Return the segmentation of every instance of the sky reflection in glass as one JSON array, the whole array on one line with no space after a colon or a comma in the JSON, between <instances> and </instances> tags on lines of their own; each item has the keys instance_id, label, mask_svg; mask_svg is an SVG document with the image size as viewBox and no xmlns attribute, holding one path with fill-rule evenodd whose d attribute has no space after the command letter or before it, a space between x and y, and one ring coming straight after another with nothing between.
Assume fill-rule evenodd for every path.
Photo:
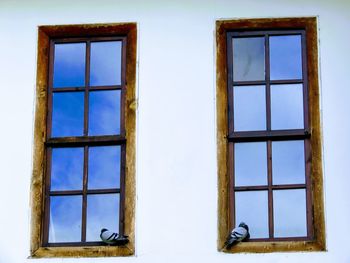
<instances>
[{"instance_id":1,"label":"sky reflection in glass","mask_svg":"<svg viewBox=\"0 0 350 263\"><path fill-rule=\"evenodd\" d=\"M121 85L121 55L122 41L109 41L107 42L91 42L91 51L90 74L90 86L116 85Z\"/></svg>"},{"instance_id":2,"label":"sky reflection in glass","mask_svg":"<svg viewBox=\"0 0 350 263\"><path fill-rule=\"evenodd\" d=\"M82 196L55 196L50 198L50 212L49 235L49 242L81 242L81 228L82 206Z\"/></svg>"},{"instance_id":3,"label":"sky reflection in glass","mask_svg":"<svg viewBox=\"0 0 350 263\"><path fill-rule=\"evenodd\" d=\"M84 113L84 92L63 92L61 93L53 93L53 101L52 124L52 137L78 136L83 135Z\"/></svg>"},{"instance_id":4,"label":"sky reflection in glass","mask_svg":"<svg viewBox=\"0 0 350 263\"><path fill-rule=\"evenodd\" d=\"M246 192L235 192L236 226L241 222L245 222L249 226L250 234L250 238L268 238L269 234L268 227L268 196L267 191L250 191Z\"/></svg>"},{"instance_id":5,"label":"sky reflection in glass","mask_svg":"<svg viewBox=\"0 0 350 263\"><path fill-rule=\"evenodd\" d=\"M265 90L265 86L259 85L261 86L234 86L234 131L245 131L266 130L266 109Z\"/></svg>"},{"instance_id":6,"label":"sky reflection in glass","mask_svg":"<svg viewBox=\"0 0 350 263\"><path fill-rule=\"evenodd\" d=\"M83 173L84 153L83 148L52 148L52 157L51 180L51 191L62 190L81 190L83 182Z\"/></svg>"},{"instance_id":7,"label":"sky reflection in glass","mask_svg":"<svg viewBox=\"0 0 350 263\"><path fill-rule=\"evenodd\" d=\"M54 64L54 68L53 87L80 87L85 85L85 67L86 47L86 43L70 43L68 44L55 44Z\"/></svg>"},{"instance_id":8,"label":"sky reflection in glass","mask_svg":"<svg viewBox=\"0 0 350 263\"><path fill-rule=\"evenodd\" d=\"M304 128L303 105L303 88L302 84L287 84L283 85L271 85L271 126L273 130L286 129L300 129Z\"/></svg>"},{"instance_id":9,"label":"sky reflection in glass","mask_svg":"<svg viewBox=\"0 0 350 263\"><path fill-rule=\"evenodd\" d=\"M233 75L234 81L244 81L265 80L265 52L264 37L251 37L249 38L233 38Z\"/></svg>"},{"instance_id":10,"label":"sky reflection in glass","mask_svg":"<svg viewBox=\"0 0 350 263\"><path fill-rule=\"evenodd\" d=\"M88 184L88 189L117 188L121 187L120 186L120 146L106 146L102 147L89 147L89 151Z\"/></svg>"},{"instance_id":11,"label":"sky reflection in glass","mask_svg":"<svg viewBox=\"0 0 350 263\"><path fill-rule=\"evenodd\" d=\"M234 156L235 160L234 164L235 174L235 186L262 185L267 185L267 153L266 142L250 142L248 143L234 143Z\"/></svg>"},{"instance_id":12,"label":"sky reflection in glass","mask_svg":"<svg viewBox=\"0 0 350 263\"><path fill-rule=\"evenodd\" d=\"M304 141L300 140L296 141L272 141L272 166L273 184L301 184L305 183L305 170L304 147Z\"/></svg>"},{"instance_id":13,"label":"sky reflection in glass","mask_svg":"<svg viewBox=\"0 0 350 263\"><path fill-rule=\"evenodd\" d=\"M302 64L301 41L301 35L294 35L292 36L272 36L269 38L270 48L270 76L271 80L292 79L302 79Z\"/></svg>"},{"instance_id":14,"label":"sky reflection in glass","mask_svg":"<svg viewBox=\"0 0 350 263\"><path fill-rule=\"evenodd\" d=\"M87 204L87 220L86 241L100 241L100 232L103 227L111 231L115 232L119 232L119 194L101 194L97 195L88 195Z\"/></svg>"},{"instance_id":15,"label":"sky reflection in glass","mask_svg":"<svg viewBox=\"0 0 350 263\"><path fill-rule=\"evenodd\" d=\"M98 91L90 92L89 105L89 135L113 135L120 134L120 90L114 90L112 91Z\"/></svg>"},{"instance_id":16,"label":"sky reflection in glass","mask_svg":"<svg viewBox=\"0 0 350 263\"><path fill-rule=\"evenodd\" d=\"M277 190L273 191L273 196L274 204L273 208L274 212L274 233L275 237L302 237L307 235L306 216L306 195L304 189L298 189L294 190Z\"/></svg>"}]
</instances>

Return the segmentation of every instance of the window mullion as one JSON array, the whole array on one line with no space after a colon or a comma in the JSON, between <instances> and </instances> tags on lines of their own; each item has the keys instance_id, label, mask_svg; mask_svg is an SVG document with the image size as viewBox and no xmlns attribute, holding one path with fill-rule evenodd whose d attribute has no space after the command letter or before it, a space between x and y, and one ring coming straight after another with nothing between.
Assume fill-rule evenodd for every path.
<instances>
[{"instance_id":1,"label":"window mullion","mask_svg":"<svg viewBox=\"0 0 350 263\"><path fill-rule=\"evenodd\" d=\"M268 179L268 214L269 234L269 238L273 238L274 237L274 233L273 210L273 198L272 183L273 185L272 178L272 143L271 141L267 141L267 159Z\"/></svg>"},{"instance_id":2,"label":"window mullion","mask_svg":"<svg viewBox=\"0 0 350 263\"><path fill-rule=\"evenodd\" d=\"M84 242L86 241L86 228L87 208L87 194L88 174L88 146L85 146L84 149L84 161L83 180L83 197L82 214L82 218L81 241Z\"/></svg>"}]
</instances>

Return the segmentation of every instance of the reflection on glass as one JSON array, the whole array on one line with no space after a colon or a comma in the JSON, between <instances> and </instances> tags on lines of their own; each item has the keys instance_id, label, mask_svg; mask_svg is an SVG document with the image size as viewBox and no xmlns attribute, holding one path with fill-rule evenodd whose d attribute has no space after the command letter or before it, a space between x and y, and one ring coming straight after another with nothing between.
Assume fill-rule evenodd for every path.
<instances>
[{"instance_id":1,"label":"reflection on glass","mask_svg":"<svg viewBox=\"0 0 350 263\"><path fill-rule=\"evenodd\" d=\"M248 38L233 38L233 75L234 81L244 81L265 80L265 54L264 37L250 37Z\"/></svg>"},{"instance_id":2,"label":"reflection on glass","mask_svg":"<svg viewBox=\"0 0 350 263\"><path fill-rule=\"evenodd\" d=\"M52 151L52 157L51 180L51 191L62 190L82 190L83 175L83 171L84 153L83 148L53 148Z\"/></svg>"},{"instance_id":3,"label":"reflection on glass","mask_svg":"<svg viewBox=\"0 0 350 263\"><path fill-rule=\"evenodd\" d=\"M114 188L119 188L120 184L120 146L105 146L103 147L89 147L89 151L88 184L89 189Z\"/></svg>"},{"instance_id":4,"label":"reflection on glass","mask_svg":"<svg viewBox=\"0 0 350 263\"><path fill-rule=\"evenodd\" d=\"M267 185L267 155L266 142L251 142L249 143L235 143L234 148L235 149L234 156L235 160L234 164L235 174L235 186L260 185Z\"/></svg>"},{"instance_id":5,"label":"reflection on glass","mask_svg":"<svg viewBox=\"0 0 350 263\"><path fill-rule=\"evenodd\" d=\"M265 90L265 86L234 86L234 131L245 131L266 130L266 109Z\"/></svg>"},{"instance_id":6,"label":"reflection on glass","mask_svg":"<svg viewBox=\"0 0 350 263\"><path fill-rule=\"evenodd\" d=\"M306 214L306 199L305 190L301 189L295 190L279 190L273 191L273 197L274 203L273 207L274 213L274 233L275 237L302 237L307 235Z\"/></svg>"},{"instance_id":7,"label":"reflection on glass","mask_svg":"<svg viewBox=\"0 0 350 263\"><path fill-rule=\"evenodd\" d=\"M121 85L121 55L122 41L109 41L107 42L95 42L91 43L91 51L90 74L90 86L115 85Z\"/></svg>"},{"instance_id":8,"label":"reflection on glass","mask_svg":"<svg viewBox=\"0 0 350 263\"><path fill-rule=\"evenodd\" d=\"M83 134L84 114L84 92L65 92L61 93L53 93L53 101L52 124L52 137L76 136L80 136Z\"/></svg>"},{"instance_id":9,"label":"reflection on glass","mask_svg":"<svg viewBox=\"0 0 350 263\"><path fill-rule=\"evenodd\" d=\"M88 195L87 204L87 218L86 241L100 241L100 232L103 227L111 231L115 232L119 232L119 194L102 194L98 195Z\"/></svg>"},{"instance_id":10,"label":"reflection on glass","mask_svg":"<svg viewBox=\"0 0 350 263\"><path fill-rule=\"evenodd\" d=\"M305 170L304 147L304 141L301 140L297 141L276 141L272 142L272 166L273 184L301 184L305 183Z\"/></svg>"},{"instance_id":11,"label":"reflection on glass","mask_svg":"<svg viewBox=\"0 0 350 263\"><path fill-rule=\"evenodd\" d=\"M287 84L285 85L271 85L271 125L272 129L276 130L283 129L301 129L304 127L303 106L303 88L302 84Z\"/></svg>"},{"instance_id":12,"label":"reflection on glass","mask_svg":"<svg viewBox=\"0 0 350 263\"><path fill-rule=\"evenodd\" d=\"M114 135L120 133L120 90L114 90L112 91L98 91L90 92L89 105L89 135Z\"/></svg>"},{"instance_id":13,"label":"reflection on glass","mask_svg":"<svg viewBox=\"0 0 350 263\"><path fill-rule=\"evenodd\" d=\"M82 208L82 200L81 196L55 196L50 198L50 211L49 234L49 243L60 242L81 242L81 230Z\"/></svg>"},{"instance_id":14,"label":"reflection on glass","mask_svg":"<svg viewBox=\"0 0 350 263\"><path fill-rule=\"evenodd\" d=\"M301 35L294 35L292 36L272 36L269 38L270 46L270 66L271 64L270 74L271 80L292 79L302 79L302 64L301 41Z\"/></svg>"},{"instance_id":15,"label":"reflection on glass","mask_svg":"<svg viewBox=\"0 0 350 263\"><path fill-rule=\"evenodd\" d=\"M86 47L85 43L70 43L68 44L55 44L54 64L54 68L53 87L76 87L85 85L85 51Z\"/></svg>"},{"instance_id":16,"label":"reflection on glass","mask_svg":"<svg viewBox=\"0 0 350 263\"><path fill-rule=\"evenodd\" d=\"M235 218L237 226L241 222L248 224L251 238L268 238L269 234L268 227L268 196L267 191L249 191L245 192L235 192L235 205L236 213Z\"/></svg>"}]
</instances>

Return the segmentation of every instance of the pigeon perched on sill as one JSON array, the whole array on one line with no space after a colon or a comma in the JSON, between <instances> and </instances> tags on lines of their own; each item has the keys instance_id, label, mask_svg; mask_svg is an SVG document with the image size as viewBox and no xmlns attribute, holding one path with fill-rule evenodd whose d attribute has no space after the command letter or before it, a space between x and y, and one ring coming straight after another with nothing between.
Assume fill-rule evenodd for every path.
<instances>
[{"instance_id":1,"label":"pigeon perched on sill","mask_svg":"<svg viewBox=\"0 0 350 263\"><path fill-rule=\"evenodd\" d=\"M104 229L101 229L100 237L103 242L110 245L124 245L129 242L128 237L129 236L121 236L117 233L112 232L107 229L103 228Z\"/></svg>"},{"instance_id":2,"label":"pigeon perched on sill","mask_svg":"<svg viewBox=\"0 0 350 263\"><path fill-rule=\"evenodd\" d=\"M249 231L249 227L243 222L241 222L238 227L234 228L228 236L226 240L225 245L226 249L230 249L231 247L244 240L249 239L250 236Z\"/></svg>"}]
</instances>

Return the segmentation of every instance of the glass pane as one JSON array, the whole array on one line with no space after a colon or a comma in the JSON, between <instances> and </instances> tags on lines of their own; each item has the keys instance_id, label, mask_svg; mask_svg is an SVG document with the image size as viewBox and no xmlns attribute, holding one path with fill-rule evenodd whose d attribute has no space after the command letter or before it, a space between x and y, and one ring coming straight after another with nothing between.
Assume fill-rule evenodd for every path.
<instances>
[{"instance_id":1,"label":"glass pane","mask_svg":"<svg viewBox=\"0 0 350 263\"><path fill-rule=\"evenodd\" d=\"M122 41L110 41L108 42L95 42L91 43L91 51L90 74L90 86L115 85L121 85L121 55Z\"/></svg>"},{"instance_id":2,"label":"glass pane","mask_svg":"<svg viewBox=\"0 0 350 263\"><path fill-rule=\"evenodd\" d=\"M280 141L278 142L272 142L272 166L273 184L301 184L305 183L305 170L304 147L304 141Z\"/></svg>"},{"instance_id":3,"label":"glass pane","mask_svg":"<svg viewBox=\"0 0 350 263\"><path fill-rule=\"evenodd\" d=\"M274 214L274 233L275 237L302 237L307 235L306 210L306 197L305 190L301 189L295 190L279 190L273 191L273 198L274 202L273 206Z\"/></svg>"},{"instance_id":4,"label":"glass pane","mask_svg":"<svg viewBox=\"0 0 350 263\"><path fill-rule=\"evenodd\" d=\"M264 37L251 37L249 38L233 38L233 75L234 81L244 81L265 80L265 52Z\"/></svg>"},{"instance_id":5,"label":"glass pane","mask_svg":"<svg viewBox=\"0 0 350 263\"><path fill-rule=\"evenodd\" d=\"M251 191L247 192L235 192L235 205L236 213L235 218L237 226L241 222L245 222L249 226L250 238L268 238L269 234L268 227L268 195L267 191Z\"/></svg>"},{"instance_id":6,"label":"glass pane","mask_svg":"<svg viewBox=\"0 0 350 263\"><path fill-rule=\"evenodd\" d=\"M120 90L114 90L112 91L100 91L90 92L89 105L89 135L114 135L120 133Z\"/></svg>"},{"instance_id":7,"label":"glass pane","mask_svg":"<svg viewBox=\"0 0 350 263\"><path fill-rule=\"evenodd\" d=\"M55 196L50 198L50 211L49 234L49 243L60 242L81 242L81 230L82 208L82 196Z\"/></svg>"},{"instance_id":8,"label":"glass pane","mask_svg":"<svg viewBox=\"0 0 350 263\"><path fill-rule=\"evenodd\" d=\"M84 92L65 92L63 93L53 93L53 101L52 124L52 137L77 136L83 135L84 115Z\"/></svg>"},{"instance_id":9,"label":"glass pane","mask_svg":"<svg viewBox=\"0 0 350 263\"><path fill-rule=\"evenodd\" d=\"M235 170L235 186L242 186L267 185L267 155L266 142L255 142L253 143L236 143L234 156L235 160L234 166Z\"/></svg>"},{"instance_id":10,"label":"glass pane","mask_svg":"<svg viewBox=\"0 0 350 263\"><path fill-rule=\"evenodd\" d=\"M86 47L85 43L71 43L69 44L55 44L54 64L54 68L53 87L72 87L85 86L85 67Z\"/></svg>"},{"instance_id":11,"label":"glass pane","mask_svg":"<svg viewBox=\"0 0 350 263\"><path fill-rule=\"evenodd\" d=\"M102 194L98 195L88 195L87 202L87 220L86 241L100 241L100 233L102 228L105 228L111 231L119 233L119 194Z\"/></svg>"},{"instance_id":12,"label":"glass pane","mask_svg":"<svg viewBox=\"0 0 350 263\"><path fill-rule=\"evenodd\" d=\"M234 131L245 131L266 130L266 107L265 90L265 86L234 86Z\"/></svg>"},{"instance_id":13,"label":"glass pane","mask_svg":"<svg viewBox=\"0 0 350 263\"><path fill-rule=\"evenodd\" d=\"M53 148L52 151L52 157L51 180L51 191L60 190L82 190L83 178L84 152L83 148Z\"/></svg>"},{"instance_id":14,"label":"glass pane","mask_svg":"<svg viewBox=\"0 0 350 263\"><path fill-rule=\"evenodd\" d=\"M120 184L120 146L107 146L103 147L89 147L89 151L88 182L88 189L114 188L119 188Z\"/></svg>"},{"instance_id":15,"label":"glass pane","mask_svg":"<svg viewBox=\"0 0 350 263\"><path fill-rule=\"evenodd\" d=\"M283 129L300 129L304 128L303 105L303 88L302 84L291 84L289 85L271 85L271 125L272 129L276 130Z\"/></svg>"},{"instance_id":16,"label":"glass pane","mask_svg":"<svg viewBox=\"0 0 350 263\"><path fill-rule=\"evenodd\" d=\"M270 75L271 80L290 79L302 79L302 64L301 41L301 35L294 35L292 36L272 36L269 38L270 46L270 53L271 77Z\"/></svg>"}]
</instances>

